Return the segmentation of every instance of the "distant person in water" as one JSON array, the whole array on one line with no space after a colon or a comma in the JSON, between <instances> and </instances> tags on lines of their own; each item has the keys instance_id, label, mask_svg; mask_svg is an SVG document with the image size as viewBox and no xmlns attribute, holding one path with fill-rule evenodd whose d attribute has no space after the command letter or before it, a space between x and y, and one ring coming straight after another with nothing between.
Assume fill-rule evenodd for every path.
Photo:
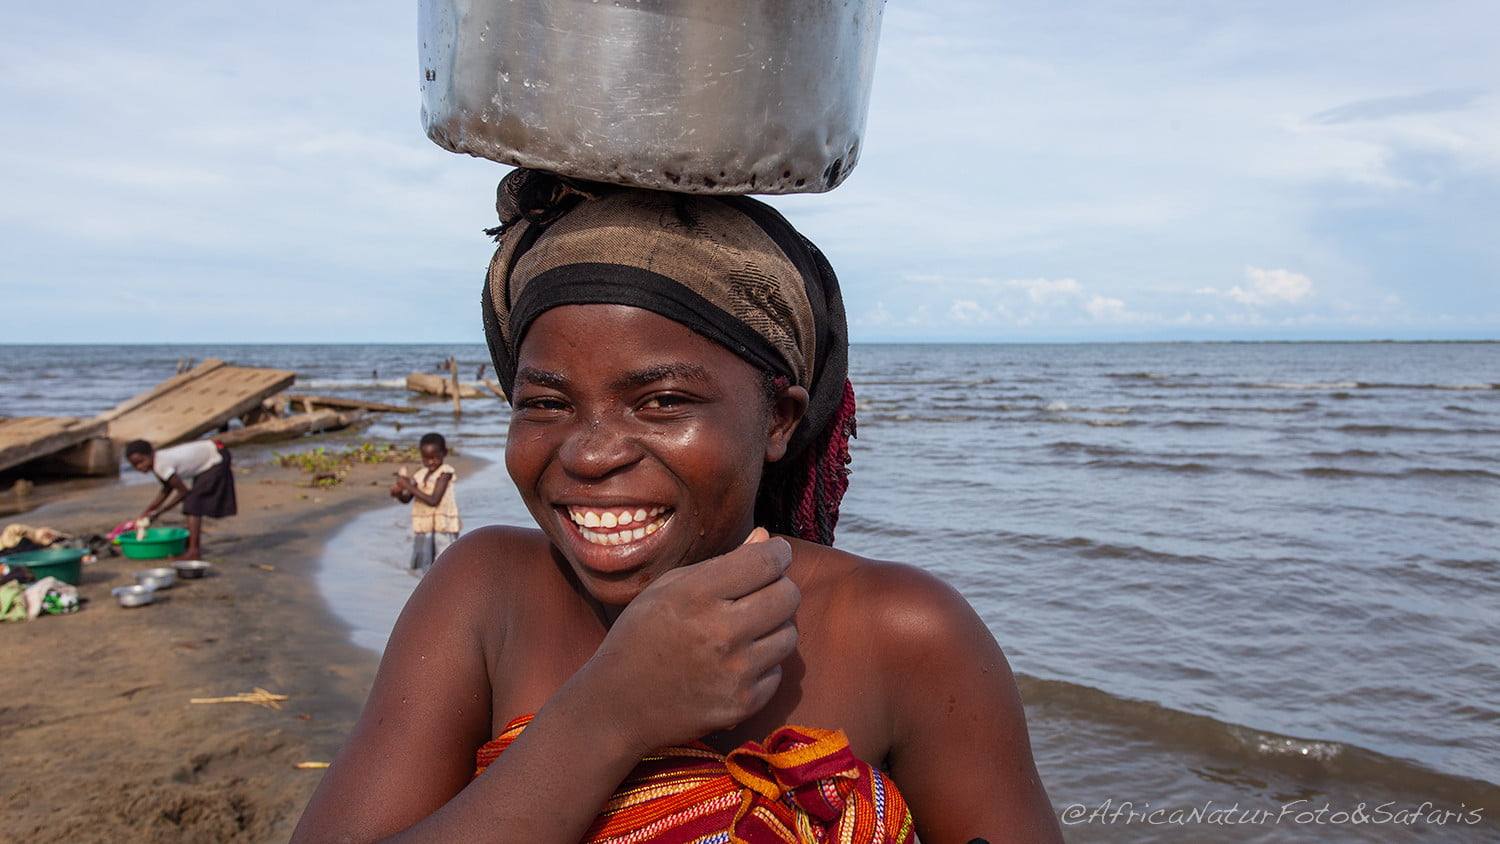
<instances>
[{"instance_id":1,"label":"distant person in water","mask_svg":"<svg viewBox=\"0 0 1500 844\"><path fill-rule=\"evenodd\" d=\"M125 446L125 458L136 471L153 473L161 483L160 492L137 520L151 522L180 504L189 530L188 544L180 559L197 559L201 557L202 517L223 518L237 514L236 493L229 449L214 440L200 440L157 450L146 440L135 440Z\"/></svg>"},{"instance_id":2,"label":"distant person in water","mask_svg":"<svg viewBox=\"0 0 1500 844\"><path fill-rule=\"evenodd\" d=\"M412 504L411 516L414 539L410 568L426 572L441 553L459 537L461 523L454 486L457 471L445 462L448 453L445 438L439 433L429 433L420 438L419 449L422 466L414 475L408 475L404 466L400 469L389 493L402 502Z\"/></svg>"}]
</instances>

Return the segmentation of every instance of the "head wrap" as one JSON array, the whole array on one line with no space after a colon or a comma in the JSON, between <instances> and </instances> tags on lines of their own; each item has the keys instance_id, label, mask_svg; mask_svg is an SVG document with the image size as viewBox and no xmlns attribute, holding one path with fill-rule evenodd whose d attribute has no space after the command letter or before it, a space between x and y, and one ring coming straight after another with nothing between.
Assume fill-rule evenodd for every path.
<instances>
[{"instance_id":1,"label":"head wrap","mask_svg":"<svg viewBox=\"0 0 1500 844\"><path fill-rule=\"evenodd\" d=\"M809 392L809 409L789 441L787 456L766 471L757 518L773 520L770 529L792 532L829 543L846 480L847 440L854 430L852 390L847 381L847 333L838 280L821 252L771 207L749 197L693 195L598 184L525 169L510 172L499 186L497 206L502 225L492 230L500 244L491 262L482 299L486 336L499 379L508 396L513 389L518 348L532 322L547 309L568 304L621 304L643 308L683 324L787 384L799 384ZM802 467L810 477L812 490L792 491L794 467ZM800 504L783 506L779 500L795 494Z\"/></svg>"}]
</instances>

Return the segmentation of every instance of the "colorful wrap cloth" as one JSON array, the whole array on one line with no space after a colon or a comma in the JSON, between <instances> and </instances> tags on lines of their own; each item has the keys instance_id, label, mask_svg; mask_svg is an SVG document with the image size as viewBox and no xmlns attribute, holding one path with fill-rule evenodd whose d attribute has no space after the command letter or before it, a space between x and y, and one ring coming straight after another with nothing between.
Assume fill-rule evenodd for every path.
<instances>
[{"instance_id":1,"label":"colorful wrap cloth","mask_svg":"<svg viewBox=\"0 0 1500 844\"><path fill-rule=\"evenodd\" d=\"M634 844L645 841L670 844L909 844L914 840L914 824L902 796L887 776L855 757L843 732L787 726L773 733L764 744L749 742L723 756L700 742L671 747L644 758L614 794L586 833L580 844ZM514 719L499 736L476 753L476 778L518 737L532 716Z\"/></svg>"}]
</instances>

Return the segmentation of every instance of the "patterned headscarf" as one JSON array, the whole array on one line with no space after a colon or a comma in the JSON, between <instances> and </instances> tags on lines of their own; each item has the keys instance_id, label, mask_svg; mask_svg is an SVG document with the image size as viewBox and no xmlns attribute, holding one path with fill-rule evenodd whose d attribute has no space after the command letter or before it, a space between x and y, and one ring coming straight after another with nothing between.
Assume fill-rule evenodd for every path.
<instances>
[{"instance_id":1,"label":"patterned headscarf","mask_svg":"<svg viewBox=\"0 0 1500 844\"><path fill-rule=\"evenodd\" d=\"M492 230L500 244L491 262L483 295L486 336L498 376L508 396L513 389L519 345L531 323L544 311L564 304L624 304L656 312L727 348L783 385L798 384L809 392L809 409L791 438L785 458L767 467L757 502L757 519L771 529L831 545L840 500L847 486L848 438L854 434L853 393L847 379L847 333L838 280L821 252L771 207L749 197L690 195L583 182L538 171L516 170L502 180L496 202L502 225Z\"/></svg>"}]
</instances>

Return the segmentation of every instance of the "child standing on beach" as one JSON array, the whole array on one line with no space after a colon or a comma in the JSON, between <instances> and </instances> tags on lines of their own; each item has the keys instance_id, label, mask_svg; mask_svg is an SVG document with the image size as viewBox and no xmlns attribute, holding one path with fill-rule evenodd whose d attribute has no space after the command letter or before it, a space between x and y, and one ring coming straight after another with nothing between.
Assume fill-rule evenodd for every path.
<instances>
[{"instance_id":1,"label":"child standing on beach","mask_svg":"<svg viewBox=\"0 0 1500 844\"><path fill-rule=\"evenodd\" d=\"M403 466L389 492L402 503L412 503L412 526L414 541L410 569L426 572L439 554L457 539L462 527L454 489L456 470L445 462L448 452L444 437L437 433L428 433L421 438L419 445L422 467L411 477Z\"/></svg>"}]
</instances>

